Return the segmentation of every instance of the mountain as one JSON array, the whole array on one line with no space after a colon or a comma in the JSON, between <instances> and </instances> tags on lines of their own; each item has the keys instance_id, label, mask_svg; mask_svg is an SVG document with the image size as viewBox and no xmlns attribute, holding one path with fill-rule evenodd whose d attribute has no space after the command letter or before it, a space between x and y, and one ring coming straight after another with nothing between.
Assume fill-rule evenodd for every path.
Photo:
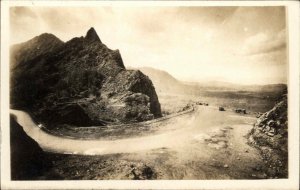
<instances>
[{"instance_id":1,"label":"mountain","mask_svg":"<svg viewBox=\"0 0 300 190\"><path fill-rule=\"evenodd\" d=\"M184 85L183 83L179 81L167 72L165 71L152 68L148 67L140 67L142 68L137 68L139 70L146 74L152 81L154 85L157 92L173 92L175 93L182 92L185 87L189 85ZM136 69L136 68L132 68L132 69Z\"/></svg>"},{"instance_id":2,"label":"mountain","mask_svg":"<svg viewBox=\"0 0 300 190\"><path fill-rule=\"evenodd\" d=\"M138 68L129 68L135 70L139 70L146 74L152 81L154 85L157 92L160 93L164 93L185 94L197 94L201 93L201 90L196 84L192 83L186 83L182 81L180 81L167 72L165 71L149 67L142 67Z\"/></svg>"},{"instance_id":3,"label":"mountain","mask_svg":"<svg viewBox=\"0 0 300 190\"><path fill-rule=\"evenodd\" d=\"M256 85L246 85L238 84L227 82L212 80L210 81L192 82L181 81L173 77L172 75L165 71L149 67L142 67L138 68L129 68L139 70L146 74L152 80L155 87L158 92L170 93L189 94L202 94L211 91L266 91L273 92L282 91L287 88L287 84L278 84Z\"/></svg>"},{"instance_id":4,"label":"mountain","mask_svg":"<svg viewBox=\"0 0 300 190\"><path fill-rule=\"evenodd\" d=\"M43 122L49 127L64 124L83 126L96 125L104 125L108 123L112 123L147 120L161 116L161 110L159 101L154 87L151 80L139 70L126 70L119 50L112 50L102 43L94 28L90 28L85 37L76 37L64 43L52 34L43 34L21 44L18 44L11 47L11 106L14 108L26 109L32 112L38 121Z\"/></svg>"},{"instance_id":5,"label":"mountain","mask_svg":"<svg viewBox=\"0 0 300 190\"><path fill-rule=\"evenodd\" d=\"M148 76L149 76L153 83L157 91L158 92L169 93L190 94L197 94L202 92L202 90L206 90L211 89L215 90L218 89L222 89L230 87L230 85L232 89L233 84L224 82L215 81L201 82L203 83L197 82L191 82L181 81L177 79L167 72L165 71L149 67L142 67L138 68L129 68L139 70L146 74Z\"/></svg>"}]
</instances>

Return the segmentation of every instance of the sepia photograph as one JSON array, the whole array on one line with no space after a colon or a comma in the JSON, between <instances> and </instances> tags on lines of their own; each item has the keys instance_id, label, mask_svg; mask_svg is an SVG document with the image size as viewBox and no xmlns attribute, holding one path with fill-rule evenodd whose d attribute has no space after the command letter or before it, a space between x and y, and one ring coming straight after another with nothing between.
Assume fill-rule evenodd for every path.
<instances>
[{"instance_id":1,"label":"sepia photograph","mask_svg":"<svg viewBox=\"0 0 300 190\"><path fill-rule=\"evenodd\" d=\"M269 4L262 6L258 3L244 5L237 2L228 4L189 4L165 2L150 4L127 2L113 3L109 1L92 6L91 2L69 3L61 1L47 3L30 2L23 4L1 4L1 179L5 175L10 184L25 183L27 189L34 189L38 183L45 183L47 188L54 189L53 182L66 188L97 189L88 183L127 183L119 188L142 188L153 189L158 186L138 186L137 184L166 181L171 189L193 187L182 185L175 187L172 183L217 182L209 188L224 189L235 189L220 185L224 182L247 181L249 186L238 186L251 189L252 183L263 183L261 188L274 184L267 189L299 189L299 183L299 114L299 60L292 59L299 56L299 45L291 46L299 42L299 26L299 22L295 23L289 19L293 10L289 4ZM79 182L79 186L63 186L69 181ZM7 184L1 188L14 189ZM129 184L138 180L135 187ZM277 183L286 186L273 186Z\"/></svg>"}]
</instances>

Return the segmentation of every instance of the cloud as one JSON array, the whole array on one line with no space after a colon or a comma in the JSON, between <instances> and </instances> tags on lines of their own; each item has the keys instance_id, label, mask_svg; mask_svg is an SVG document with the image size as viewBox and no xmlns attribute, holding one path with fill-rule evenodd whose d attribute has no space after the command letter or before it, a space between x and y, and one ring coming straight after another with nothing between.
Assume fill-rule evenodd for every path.
<instances>
[{"instance_id":1,"label":"cloud","mask_svg":"<svg viewBox=\"0 0 300 190\"><path fill-rule=\"evenodd\" d=\"M36 14L28 8L26 7L12 7L11 9L10 7L10 13L13 21L14 19L14 18L19 16L20 15L24 15L24 17L32 17L32 18L36 16Z\"/></svg>"},{"instance_id":2,"label":"cloud","mask_svg":"<svg viewBox=\"0 0 300 190\"><path fill-rule=\"evenodd\" d=\"M282 30L276 34L269 34L265 32L262 32L250 37L246 39L244 43L244 47L242 49L242 54L247 55L253 55L269 53L271 52L285 50L286 46L286 30L284 29Z\"/></svg>"},{"instance_id":3,"label":"cloud","mask_svg":"<svg viewBox=\"0 0 300 190\"><path fill-rule=\"evenodd\" d=\"M255 54L248 57L251 63L256 64L273 65L282 65L287 64L287 58L286 51L282 50L281 51L275 50L276 51L266 52L268 53Z\"/></svg>"},{"instance_id":4,"label":"cloud","mask_svg":"<svg viewBox=\"0 0 300 190\"><path fill-rule=\"evenodd\" d=\"M180 79L191 77L195 79L200 78L213 77L248 83L255 82L255 83L272 82L277 78L285 78L287 74L281 71L286 62L286 54L284 50L286 45L285 34L285 11L284 7L176 7L111 7L20 7L12 8L10 13L11 44L25 41L45 32L52 33L62 40L67 41L74 37L83 36L91 26L95 28L102 42L112 49L119 49L126 66L138 67L147 66L165 70ZM266 74L274 80L264 79Z\"/></svg>"}]
</instances>

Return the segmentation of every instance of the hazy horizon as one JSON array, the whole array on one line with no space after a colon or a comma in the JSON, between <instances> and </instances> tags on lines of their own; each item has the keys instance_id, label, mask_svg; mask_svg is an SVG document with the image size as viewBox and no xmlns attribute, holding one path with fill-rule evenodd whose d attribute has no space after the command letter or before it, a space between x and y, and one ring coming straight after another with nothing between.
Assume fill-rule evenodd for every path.
<instances>
[{"instance_id":1,"label":"hazy horizon","mask_svg":"<svg viewBox=\"0 0 300 190\"><path fill-rule=\"evenodd\" d=\"M136 70L145 68L148 69L155 69L159 71L163 71L168 73L169 74L173 77L180 82L187 83L199 83L199 84L208 82L209 83L225 83L237 85L246 85L244 86L251 85L276 85L283 84L287 85L288 84L283 82L273 83L263 83L259 84L257 83L245 84L236 82L232 82L223 80L220 78L204 78L196 81L190 80L179 79L174 76L168 72L168 71L151 67L133 67L129 66L125 68L127 69L131 69Z\"/></svg>"},{"instance_id":2,"label":"hazy horizon","mask_svg":"<svg viewBox=\"0 0 300 190\"><path fill-rule=\"evenodd\" d=\"M183 81L199 82L212 80L242 84L268 84L287 83L287 65L285 7L131 7L97 7L93 8L57 7L15 7L10 9L10 26L11 44L20 43L46 32L53 34L62 40L67 41L75 37L84 36L90 27L95 28L102 42L112 49L119 49L126 67L149 67L166 71L177 79Z\"/></svg>"}]
</instances>

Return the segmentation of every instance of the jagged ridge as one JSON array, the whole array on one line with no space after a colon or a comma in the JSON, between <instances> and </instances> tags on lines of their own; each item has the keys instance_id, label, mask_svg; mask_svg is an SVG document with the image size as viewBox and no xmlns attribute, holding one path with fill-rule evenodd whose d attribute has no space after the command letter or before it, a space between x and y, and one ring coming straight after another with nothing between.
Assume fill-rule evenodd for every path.
<instances>
[{"instance_id":1,"label":"jagged ridge","mask_svg":"<svg viewBox=\"0 0 300 190\"><path fill-rule=\"evenodd\" d=\"M85 37L74 38L65 43L58 43L46 52L47 48L41 53L34 54L36 47L45 35L41 35L27 42L23 43L22 47L31 47L25 50L20 47L17 54L22 54L29 57L21 61L17 61L16 66L12 68L11 87L11 102L13 107L31 110L40 120L49 124L70 124L83 126L104 124L110 122L138 121L147 120L152 118L161 116L160 105L153 85L150 79L141 72L126 70L121 56L118 50L112 50L108 48L102 43L95 30L92 27L87 33ZM72 115L84 118L81 123L78 119L72 119ZM134 97L131 103L128 103L128 97ZM32 41L38 41L33 45L29 45ZM52 41L52 34L50 39L41 41ZM16 53L12 51L12 56L15 57ZM27 54L28 51L33 53Z\"/></svg>"}]
</instances>

